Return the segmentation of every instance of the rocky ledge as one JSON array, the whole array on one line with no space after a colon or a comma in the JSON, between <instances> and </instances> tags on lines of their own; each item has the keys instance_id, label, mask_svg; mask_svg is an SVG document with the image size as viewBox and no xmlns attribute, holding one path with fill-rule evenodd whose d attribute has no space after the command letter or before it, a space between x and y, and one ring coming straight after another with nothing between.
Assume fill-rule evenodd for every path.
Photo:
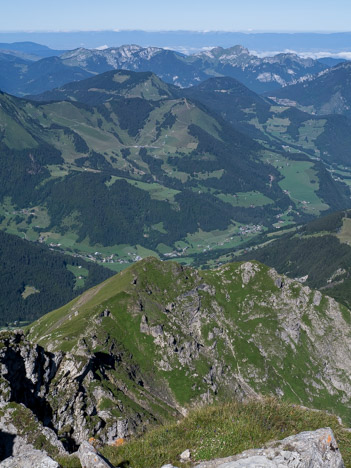
<instances>
[{"instance_id":1,"label":"rocky ledge","mask_svg":"<svg viewBox=\"0 0 351 468\"><path fill-rule=\"evenodd\" d=\"M292 436L288 437L282 440L269 443L266 447L249 450L234 456L205 462L198 464L193 468L345 468L341 455L332 431L329 427L313 431L305 432ZM172 465L165 465L161 468L177 468Z\"/></svg>"}]
</instances>

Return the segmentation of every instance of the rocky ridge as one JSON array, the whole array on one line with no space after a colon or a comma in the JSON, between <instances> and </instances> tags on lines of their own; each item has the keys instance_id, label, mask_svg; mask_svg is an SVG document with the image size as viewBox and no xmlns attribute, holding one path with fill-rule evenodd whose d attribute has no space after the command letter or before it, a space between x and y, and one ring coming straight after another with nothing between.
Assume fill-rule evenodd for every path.
<instances>
[{"instance_id":1,"label":"rocky ridge","mask_svg":"<svg viewBox=\"0 0 351 468\"><path fill-rule=\"evenodd\" d=\"M185 55L175 51L156 47L143 47L133 44L96 50L80 48L66 52L58 56L46 57L36 61L32 61L4 53L0 53L1 68L0 73L0 88L4 91L19 96L39 94L57 88L73 81L77 81L109 71L120 69L142 72L152 71L165 81L181 87L193 86L213 76L229 76L237 79L254 91L259 92L272 91L285 85L297 82L301 78L317 74L330 66L317 60L305 59L293 54L279 54L272 57L259 57L241 46L236 46L226 49L219 47L193 55Z\"/></svg>"},{"instance_id":2,"label":"rocky ridge","mask_svg":"<svg viewBox=\"0 0 351 468\"><path fill-rule=\"evenodd\" d=\"M91 437L97 438L103 443L112 443L144 429L148 424L182 416L190 406L228 398L244 399L270 393L309 406L333 410L346 418L350 403L351 336L349 332L350 312L334 300L297 282L278 275L275 271L255 262L225 265L214 271L199 271L150 258L140 262L84 294L64 307L45 316L33 324L27 337L21 331L0 333L1 404L4 409L13 404L22 405L36 420L61 438L66 449L73 451L80 444Z\"/></svg>"},{"instance_id":3,"label":"rocky ridge","mask_svg":"<svg viewBox=\"0 0 351 468\"><path fill-rule=\"evenodd\" d=\"M319 73L326 69L326 65L310 58L302 58L295 54L290 53L260 58L244 47L237 45L226 49L218 47L188 56L173 51L155 47L142 47L135 45L124 45L119 47L107 48L103 50L88 50L82 48L67 52L60 57L64 65L83 68L87 72L95 73L98 66L99 72L115 69L124 69L138 71L152 71L166 81L182 87L187 87L212 76L230 76L242 80L246 85L248 79L253 86L264 88L264 83L272 83L272 89L294 83L303 77Z\"/></svg>"}]
</instances>

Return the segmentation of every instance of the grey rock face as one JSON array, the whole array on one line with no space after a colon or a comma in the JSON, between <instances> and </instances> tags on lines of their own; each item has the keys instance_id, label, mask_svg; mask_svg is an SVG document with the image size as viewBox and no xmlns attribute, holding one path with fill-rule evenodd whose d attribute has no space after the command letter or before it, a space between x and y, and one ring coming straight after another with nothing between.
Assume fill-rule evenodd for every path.
<instances>
[{"instance_id":1,"label":"grey rock face","mask_svg":"<svg viewBox=\"0 0 351 468\"><path fill-rule=\"evenodd\" d=\"M80 446L77 454L81 463L82 467L87 468L114 468L111 464L100 455L92 445L85 441L80 445Z\"/></svg>"},{"instance_id":2,"label":"grey rock face","mask_svg":"<svg viewBox=\"0 0 351 468\"><path fill-rule=\"evenodd\" d=\"M30 468L35 467L52 468L60 466L46 453L35 449L31 441L35 444L36 437L45 438L47 450L57 454L66 454L63 444L58 439L54 431L42 425L32 413L31 418L31 434L25 432L24 427L16 427L13 415L17 411L23 411L23 418L27 419L31 413L23 404L17 406L17 408L9 407L5 404L1 408L2 415L0 419L0 451L4 460L0 463L0 467L7 467Z\"/></svg>"},{"instance_id":3,"label":"grey rock face","mask_svg":"<svg viewBox=\"0 0 351 468\"><path fill-rule=\"evenodd\" d=\"M344 468L344 464L332 431L330 428L323 428L315 431L305 432L289 437L280 441L270 443L267 448L248 450L238 455L224 459L219 459L201 463L194 468Z\"/></svg>"},{"instance_id":4,"label":"grey rock face","mask_svg":"<svg viewBox=\"0 0 351 468\"><path fill-rule=\"evenodd\" d=\"M18 330L13 333L0 333L0 338L3 343L0 353L0 365L1 375L7 385L6 391L2 391L0 396L2 404L11 401L15 401L19 403L25 403L28 408L37 406L43 412L47 411L41 398L47 393L49 385L56 372L59 365L62 359L62 353L51 353L45 352L43 348L37 345L33 345L25 340L23 332Z\"/></svg>"},{"instance_id":5,"label":"grey rock face","mask_svg":"<svg viewBox=\"0 0 351 468\"><path fill-rule=\"evenodd\" d=\"M31 447L26 446L22 451L15 456L11 456L0 463L0 468L35 468L33 467L42 468L59 468L60 465L46 454L47 453L35 449Z\"/></svg>"},{"instance_id":6,"label":"grey rock face","mask_svg":"<svg viewBox=\"0 0 351 468\"><path fill-rule=\"evenodd\" d=\"M95 369L98 364L95 356L88 353L82 341L78 357L69 353L65 354L59 352L53 353L45 351L41 346L35 345L27 341L22 331L18 330L14 332L6 332L0 333L0 397L0 405L4 406L10 402L22 403L26 407L31 410L47 440L61 452L65 451L54 431L43 426L50 425L57 432L67 434L71 444L78 444L99 433L100 439L106 443L112 443L116 438L125 437L131 433L140 422L136 414L134 419L124 412L123 405L111 394L97 386L92 393L88 392L89 385L95 378ZM113 407L121 410L121 418L112 417L109 411L102 412L98 410L99 401L111 400ZM96 415L94 425L88 426L87 420L91 415ZM108 317L110 313L106 308L101 315ZM11 433L17 434L15 427ZM3 425L0 420L0 430ZM3 428L8 432L9 427Z\"/></svg>"}]
</instances>

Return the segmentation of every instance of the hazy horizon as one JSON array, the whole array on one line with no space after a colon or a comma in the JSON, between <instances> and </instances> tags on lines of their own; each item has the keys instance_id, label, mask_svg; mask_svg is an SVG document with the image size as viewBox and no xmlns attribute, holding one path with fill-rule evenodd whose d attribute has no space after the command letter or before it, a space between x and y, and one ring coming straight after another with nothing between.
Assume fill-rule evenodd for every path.
<instances>
[{"instance_id":1,"label":"hazy horizon","mask_svg":"<svg viewBox=\"0 0 351 468\"><path fill-rule=\"evenodd\" d=\"M199 51L219 46L225 48L231 47L239 44L259 55L273 55L277 53L295 53L311 57L331 56L349 59L351 58L351 32L335 33L303 33L255 32L198 31L182 30L167 31L123 30L106 30L101 31L39 32L0 32L0 43L31 42L44 45L56 50L70 50L82 47L91 49L112 47L116 47L127 44L135 44L145 47L151 46L172 49L186 54L195 53Z\"/></svg>"},{"instance_id":2,"label":"hazy horizon","mask_svg":"<svg viewBox=\"0 0 351 468\"><path fill-rule=\"evenodd\" d=\"M228 30L210 29L206 30L198 29L184 29L180 28L176 29L158 29L136 28L106 29L49 29L38 29L36 30L32 29L4 30L0 29L0 33L8 34L15 33L60 33L109 32L134 32L157 33L198 33L202 34L213 33L230 33L253 34L329 34L347 34L351 33L351 26L349 30L285 30L273 29L269 30L249 29L238 29Z\"/></svg>"}]
</instances>

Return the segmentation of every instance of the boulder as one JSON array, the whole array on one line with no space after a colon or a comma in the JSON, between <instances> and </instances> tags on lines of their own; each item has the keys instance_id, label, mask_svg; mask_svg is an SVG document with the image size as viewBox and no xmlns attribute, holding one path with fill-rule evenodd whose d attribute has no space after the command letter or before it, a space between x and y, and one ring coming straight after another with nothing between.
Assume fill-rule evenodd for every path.
<instances>
[{"instance_id":1,"label":"boulder","mask_svg":"<svg viewBox=\"0 0 351 468\"><path fill-rule=\"evenodd\" d=\"M187 449L181 453L180 458L181 461L189 461L191 457L191 454L189 449Z\"/></svg>"},{"instance_id":2,"label":"boulder","mask_svg":"<svg viewBox=\"0 0 351 468\"><path fill-rule=\"evenodd\" d=\"M81 465L85 468L113 468L113 466L100 454L97 451L91 444L86 441L84 441L80 446L77 454L79 458Z\"/></svg>"}]
</instances>

